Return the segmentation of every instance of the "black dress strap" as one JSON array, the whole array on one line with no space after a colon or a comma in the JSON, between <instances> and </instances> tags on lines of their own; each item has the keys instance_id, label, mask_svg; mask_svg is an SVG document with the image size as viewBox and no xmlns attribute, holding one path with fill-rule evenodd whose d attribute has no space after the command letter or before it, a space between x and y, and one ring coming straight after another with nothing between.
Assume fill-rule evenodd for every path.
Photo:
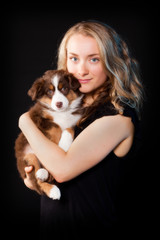
<instances>
[{"instance_id":1,"label":"black dress strap","mask_svg":"<svg viewBox=\"0 0 160 240\"><path fill-rule=\"evenodd\" d=\"M93 122L98 119L104 116L107 116L114 115L118 114L118 112L113 105L109 102L107 103L105 103L99 106L89 118L84 122L82 124L80 127L78 126L75 127L75 139L79 134L82 130L83 130Z\"/></svg>"}]
</instances>

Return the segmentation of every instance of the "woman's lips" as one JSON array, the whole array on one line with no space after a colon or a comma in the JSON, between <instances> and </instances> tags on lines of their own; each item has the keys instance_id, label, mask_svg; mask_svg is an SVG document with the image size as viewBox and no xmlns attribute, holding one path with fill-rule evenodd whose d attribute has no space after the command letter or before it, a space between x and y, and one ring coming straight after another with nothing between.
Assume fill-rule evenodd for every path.
<instances>
[{"instance_id":1,"label":"woman's lips","mask_svg":"<svg viewBox=\"0 0 160 240\"><path fill-rule=\"evenodd\" d=\"M91 79L78 79L80 83L84 83L83 84L90 82L88 81L91 81Z\"/></svg>"}]
</instances>

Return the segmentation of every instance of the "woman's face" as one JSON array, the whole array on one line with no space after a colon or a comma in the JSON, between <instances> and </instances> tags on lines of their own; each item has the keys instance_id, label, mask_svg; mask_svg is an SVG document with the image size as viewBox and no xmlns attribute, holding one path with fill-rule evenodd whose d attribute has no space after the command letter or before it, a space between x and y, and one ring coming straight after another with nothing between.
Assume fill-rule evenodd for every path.
<instances>
[{"instance_id":1,"label":"woman's face","mask_svg":"<svg viewBox=\"0 0 160 240\"><path fill-rule=\"evenodd\" d=\"M107 77L106 71L105 71L101 60L99 51L97 43L95 39L91 37L82 35L83 34L74 34L69 40L67 46L67 70L75 76L79 81L81 85L80 90L83 93L87 93L91 92L99 87L106 81Z\"/></svg>"}]
</instances>

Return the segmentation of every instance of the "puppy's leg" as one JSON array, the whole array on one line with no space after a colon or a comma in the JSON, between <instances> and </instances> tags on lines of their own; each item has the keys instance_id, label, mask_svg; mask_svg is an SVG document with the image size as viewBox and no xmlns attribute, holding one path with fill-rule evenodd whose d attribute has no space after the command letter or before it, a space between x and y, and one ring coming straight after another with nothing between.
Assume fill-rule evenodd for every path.
<instances>
[{"instance_id":1,"label":"puppy's leg","mask_svg":"<svg viewBox=\"0 0 160 240\"><path fill-rule=\"evenodd\" d=\"M30 154L26 154L24 158L24 161L27 167L28 166L33 165L33 166L36 172L40 167L40 164L35 154L33 153L28 153Z\"/></svg>"},{"instance_id":2,"label":"puppy's leg","mask_svg":"<svg viewBox=\"0 0 160 240\"><path fill-rule=\"evenodd\" d=\"M23 160L25 162L25 166L29 166L32 165L33 167L33 168L32 172L28 173L29 176L31 181L32 181L33 189L39 193L40 194L42 193L40 188L37 182L37 180L35 176L35 174L38 170L40 167L39 161L38 160L36 156L34 155L36 154L30 153L28 154L26 154Z\"/></svg>"},{"instance_id":3,"label":"puppy's leg","mask_svg":"<svg viewBox=\"0 0 160 240\"><path fill-rule=\"evenodd\" d=\"M62 132L61 138L58 145L66 152L67 152L71 145L73 141L73 137L74 133L73 129L69 129L69 128L67 129Z\"/></svg>"},{"instance_id":4,"label":"puppy's leg","mask_svg":"<svg viewBox=\"0 0 160 240\"><path fill-rule=\"evenodd\" d=\"M60 190L59 189L56 185L47 183L48 182L42 182L39 180L38 179L38 183L40 187L42 192L43 192L50 198L54 200L59 200L61 196Z\"/></svg>"}]
</instances>

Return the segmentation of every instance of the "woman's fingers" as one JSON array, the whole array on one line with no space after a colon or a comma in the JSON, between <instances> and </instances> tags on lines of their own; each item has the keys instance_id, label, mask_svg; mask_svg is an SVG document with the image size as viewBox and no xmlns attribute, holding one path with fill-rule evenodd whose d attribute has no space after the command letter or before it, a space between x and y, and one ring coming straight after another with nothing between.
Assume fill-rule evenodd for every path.
<instances>
[{"instance_id":1,"label":"woman's fingers","mask_svg":"<svg viewBox=\"0 0 160 240\"><path fill-rule=\"evenodd\" d=\"M33 166L27 166L26 168L25 166L25 171L26 173L30 173L33 169Z\"/></svg>"},{"instance_id":2,"label":"woman's fingers","mask_svg":"<svg viewBox=\"0 0 160 240\"><path fill-rule=\"evenodd\" d=\"M31 173L33 169L33 166L27 166L26 168L25 166L26 178L24 179L24 183L29 189L34 190L33 186L30 176L29 172L30 173Z\"/></svg>"}]
</instances>

